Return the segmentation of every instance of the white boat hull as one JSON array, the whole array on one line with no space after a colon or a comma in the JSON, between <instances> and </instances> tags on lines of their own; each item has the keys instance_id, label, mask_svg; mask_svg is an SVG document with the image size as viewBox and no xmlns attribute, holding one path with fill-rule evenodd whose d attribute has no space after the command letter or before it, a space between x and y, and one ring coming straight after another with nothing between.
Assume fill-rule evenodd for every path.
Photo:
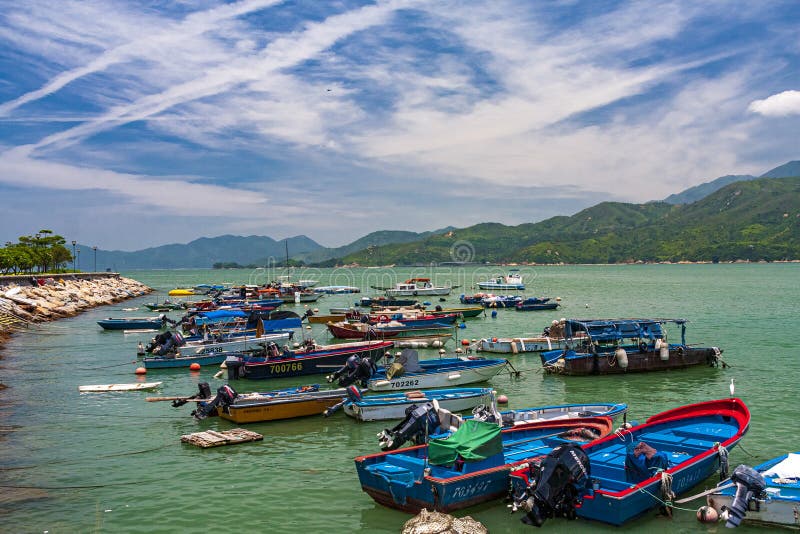
<instances>
[{"instance_id":1,"label":"white boat hull","mask_svg":"<svg viewBox=\"0 0 800 534\"><path fill-rule=\"evenodd\" d=\"M533 338L502 338L495 341L491 339L481 339L478 344L477 350L485 352L511 354L516 354L522 352L541 352L551 350L558 350L566 347L566 340L562 338L560 339L555 339L543 337L537 337Z\"/></svg>"},{"instance_id":2,"label":"white boat hull","mask_svg":"<svg viewBox=\"0 0 800 534\"><path fill-rule=\"evenodd\" d=\"M406 402L388 405L364 406L360 406L354 403L348 403L343 406L345 413L350 416L362 421L392 420L393 419L399 420L404 418L406 409L413 404L419 405L429 401L424 398L411 399ZM459 397L452 399L438 399L440 407L444 408L452 412L458 412L472 409L479 404L489 402L489 399L483 396L472 396L470 397Z\"/></svg>"},{"instance_id":3,"label":"white boat hull","mask_svg":"<svg viewBox=\"0 0 800 534\"><path fill-rule=\"evenodd\" d=\"M241 351L256 347L257 345L272 342L281 343L289 339L291 334L287 332L268 334L260 337L253 336L226 342L202 344L195 342L189 342L179 348L179 351L182 356L207 354L217 352L232 352Z\"/></svg>"},{"instance_id":4,"label":"white boat hull","mask_svg":"<svg viewBox=\"0 0 800 534\"><path fill-rule=\"evenodd\" d=\"M389 379L369 380L367 386L369 390L377 392L384 392L419 389L446 388L486 381L498 374L506 365L505 360L494 365L471 369L456 369L434 373L415 373Z\"/></svg>"},{"instance_id":5,"label":"white boat hull","mask_svg":"<svg viewBox=\"0 0 800 534\"><path fill-rule=\"evenodd\" d=\"M796 500L784 500L767 490L767 498L751 501L742 523L753 523L769 525L778 525L787 527L800 528L800 503ZM733 500L732 496L717 494L707 496L708 505L716 509L719 514L723 508L730 509Z\"/></svg>"}]
</instances>

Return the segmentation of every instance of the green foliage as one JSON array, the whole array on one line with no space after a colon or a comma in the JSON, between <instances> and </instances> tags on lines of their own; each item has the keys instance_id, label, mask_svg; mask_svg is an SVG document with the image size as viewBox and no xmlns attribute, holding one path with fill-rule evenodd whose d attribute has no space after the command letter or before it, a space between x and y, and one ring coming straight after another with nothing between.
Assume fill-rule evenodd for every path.
<instances>
[{"instance_id":1,"label":"green foliage","mask_svg":"<svg viewBox=\"0 0 800 534\"><path fill-rule=\"evenodd\" d=\"M604 202L569 217L559 216L538 223L507 226L496 223L485 223L432 236L422 241L384 246L370 252L362 251L344 257L341 262L374 265L379 253L384 263L417 264L458 260L454 251L460 246L469 248L471 262L592 263L706 261L764 260L770 261L800 258L800 178L767 179L735 182L692 204L674 205L665 202L642 204Z\"/></svg>"},{"instance_id":2,"label":"green foliage","mask_svg":"<svg viewBox=\"0 0 800 534\"><path fill-rule=\"evenodd\" d=\"M4 248L0 249L0 273L5 274L11 273L50 272L55 272L72 260L72 255L66 247L64 238L47 229L43 229L33 236L21 236L16 244L8 242Z\"/></svg>"}]
</instances>

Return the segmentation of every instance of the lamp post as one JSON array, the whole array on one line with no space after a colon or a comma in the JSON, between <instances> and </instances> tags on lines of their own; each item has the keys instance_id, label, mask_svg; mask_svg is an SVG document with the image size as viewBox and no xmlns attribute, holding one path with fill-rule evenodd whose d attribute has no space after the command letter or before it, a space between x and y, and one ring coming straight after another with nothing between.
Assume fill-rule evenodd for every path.
<instances>
[{"instance_id":1,"label":"lamp post","mask_svg":"<svg viewBox=\"0 0 800 534\"><path fill-rule=\"evenodd\" d=\"M75 272L76 268L76 244L77 244L76 240L72 240L73 256L72 254L73 264L73 272Z\"/></svg>"},{"instance_id":2,"label":"lamp post","mask_svg":"<svg viewBox=\"0 0 800 534\"><path fill-rule=\"evenodd\" d=\"M77 269L80 269L80 249L78 249L77 252Z\"/></svg>"},{"instance_id":3,"label":"lamp post","mask_svg":"<svg viewBox=\"0 0 800 534\"><path fill-rule=\"evenodd\" d=\"M97 272L97 246L93 246L92 248L94 253L94 271L92 272Z\"/></svg>"}]
</instances>

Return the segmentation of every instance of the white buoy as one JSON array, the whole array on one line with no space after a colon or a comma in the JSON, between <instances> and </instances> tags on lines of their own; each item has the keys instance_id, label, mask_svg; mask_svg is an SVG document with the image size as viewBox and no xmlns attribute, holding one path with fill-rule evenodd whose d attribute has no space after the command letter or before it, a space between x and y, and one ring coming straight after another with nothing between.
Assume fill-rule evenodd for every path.
<instances>
[{"instance_id":1,"label":"white buoy","mask_svg":"<svg viewBox=\"0 0 800 534\"><path fill-rule=\"evenodd\" d=\"M661 345L659 349L659 353L661 361L668 361L669 359L669 344L665 343Z\"/></svg>"},{"instance_id":2,"label":"white buoy","mask_svg":"<svg viewBox=\"0 0 800 534\"><path fill-rule=\"evenodd\" d=\"M621 369L626 369L628 366L628 359L627 354L624 348L620 347L615 351L616 360L618 364Z\"/></svg>"},{"instance_id":3,"label":"white buoy","mask_svg":"<svg viewBox=\"0 0 800 534\"><path fill-rule=\"evenodd\" d=\"M735 392L734 378L731 378L731 381L729 387L731 397L733 397Z\"/></svg>"},{"instance_id":4,"label":"white buoy","mask_svg":"<svg viewBox=\"0 0 800 534\"><path fill-rule=\"evenodd\" d=\"M301 300L300 292L294 292L294 301L297 305L298 304L302 301Z\"/></svg>"}]
</instances>

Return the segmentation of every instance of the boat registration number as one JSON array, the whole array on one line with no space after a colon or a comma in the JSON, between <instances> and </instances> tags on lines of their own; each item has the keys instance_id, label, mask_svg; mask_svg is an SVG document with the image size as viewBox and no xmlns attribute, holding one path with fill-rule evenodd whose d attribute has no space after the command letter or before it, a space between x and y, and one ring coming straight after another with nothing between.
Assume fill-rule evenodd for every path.
<instances>
[{"instance_id":1,"label":"boat registration number","mask_svg":"<svg viewBox=\"0 0 800 534\"><path fill-rule=\"evenodd\" d=\"M408 380L404 380L390 382L393 389L394 388L415 387L419 385L419 379L412 379Z\"/></svg>"},{"instance_id":2,"label":"boat registration number","mask_svg":"<svg viewBox=\"0 0 800 534\"><path fill-rule=\"evenodd\" d=\"M300 371L304 368L302 362L295 362L291 363L285 363L272 365L270 368L270 374L276 374L288 372L293 372Z\"/></svg>"}]
</instances>

